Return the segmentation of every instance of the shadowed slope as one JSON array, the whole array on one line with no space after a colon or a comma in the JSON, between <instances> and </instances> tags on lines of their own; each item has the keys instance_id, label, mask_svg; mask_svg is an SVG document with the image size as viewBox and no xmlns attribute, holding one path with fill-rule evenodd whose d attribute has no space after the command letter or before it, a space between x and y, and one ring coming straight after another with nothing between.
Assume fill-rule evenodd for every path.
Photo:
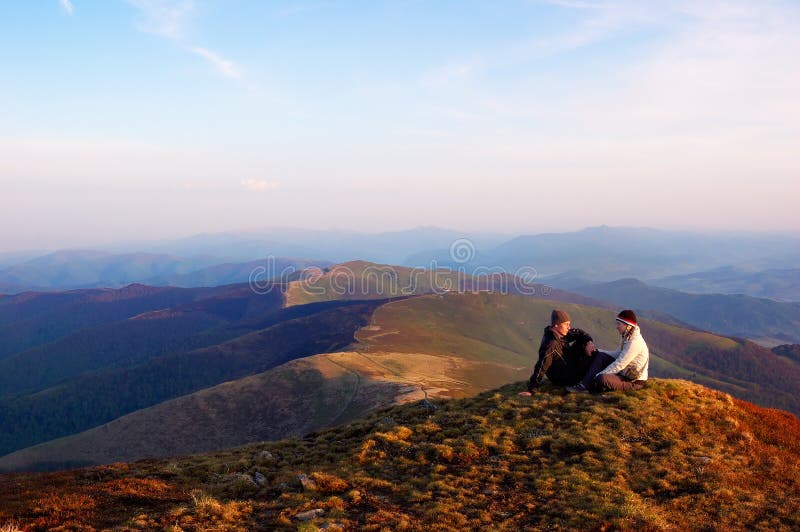
<instances>
[{"instance_id":1,"label":"shadowed slope","mask_svg":"<svg viewBox=\"0 0 800 532\"><path fill-rule=\"evenodd\" d=\"M376 303L338 303L338 307L269 324L265 328L216 345L187 352L177 352L150 360L133 367L109 370L88 375L30 395L4 399L0 404L0 423L5 429L0 435L0 448L7 452L93 427L139 409L233 379L259 373L295 358L339 349L351 343L355 330L367 323Z\"/></svg>"},{"instance_id":2,"label":"shadowed slope","mask_svg":"<svg viewBox=\"0 0 800 532\"><path fill-rule=\"evenodd\" d=\"M130 318L142 313L164 309L188 303L225 292L230 287L204 288L191 288L153 287L133 284L119 289L93 289L64 292L28 292L0 299L0 359L31 348L48 343L81 330Z\"/></svg>"}]
</instances>

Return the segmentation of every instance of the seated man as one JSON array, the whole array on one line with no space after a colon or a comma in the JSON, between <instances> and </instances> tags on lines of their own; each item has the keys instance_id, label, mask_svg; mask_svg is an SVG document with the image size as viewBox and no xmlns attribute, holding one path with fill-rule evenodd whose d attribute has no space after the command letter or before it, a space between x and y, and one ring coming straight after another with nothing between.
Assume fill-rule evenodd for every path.
<instances>
[{"instance_id":1,"label":"seated man","mask_svg":"<svg viewBox=\"0 0 800 532\"><path fill-rule=\"evenodd\" d=\"M556 309L551 312L551 325L545 328L543 337L539 349L539 357L529 381L528 391L519 393L528 397L541 383L545 374L553 384L562 386L575 384L583 377L591 363L595 349L592 337L582 330L570 328L571 322L569 315L564 311Z\"/></svg>"}]
</instances>

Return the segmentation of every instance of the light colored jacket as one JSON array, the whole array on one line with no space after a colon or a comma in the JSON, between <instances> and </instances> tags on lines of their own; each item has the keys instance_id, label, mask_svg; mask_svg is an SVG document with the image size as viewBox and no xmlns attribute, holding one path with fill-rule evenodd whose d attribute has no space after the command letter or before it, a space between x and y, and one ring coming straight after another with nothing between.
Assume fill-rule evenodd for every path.
<instances>
[{"instance_id":1,"label":"light colored jacket","mask_svg":"<svg viewBox=\"0 0 800 532\"><path fill-rule=\"evenodd\" d=\"M649 356L649 350L641 334L639 327L637 325L631 334L630 339L623 341L621 348L608 354L616 359L615 361L597 375L606 374L615 374L619 373L633 380L648 380Z\"/></svg>"}]
</instances>

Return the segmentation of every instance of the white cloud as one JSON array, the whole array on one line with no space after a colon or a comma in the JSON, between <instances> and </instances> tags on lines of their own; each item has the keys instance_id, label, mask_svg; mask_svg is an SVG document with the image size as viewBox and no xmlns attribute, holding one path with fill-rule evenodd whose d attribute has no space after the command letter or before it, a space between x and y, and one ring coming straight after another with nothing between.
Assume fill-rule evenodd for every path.
<instances>
[{"instance_id":1,"label":"white cloud","mask_svg":"<svg viewBox=\"0 0 800 532\"><path fill-rule=\"evenodd\" d=\"M70 15L72 15L74 11L74 7L71 1L72 0L59 0L59 2L64 11Z\"/></svg>"},{"instance_id":2,"label":"white cloud","mask_svg":"<svg viewBox=\"0 0 800 532\"><path fill-rule=\"evenodd\" d=\"M201 47L187 47L186 49L190 52L204 58L209 62L224 76L235 79L241 79L241 73L234 63L226 59L211 51Z\"/></svg>"},{"instance_id":3,"label":"white cloud","mask_svg":"<svg viewBox=\"0 0 800 532\"><path fill-rule=\"evenodd\" d=\"M190 0L126 0L130 4L139 10L139 19L136 23L136 27L143 32L160 36L181 44L186 51L203 58L225 77L238 80L242 80L242 73L234 63L215 52L205 47L186 44L184 36L186 22L195 9L195 3Z\"/></svg>"},{"instance_id":4,"label":"white cloud","mask_svg":"<svg viewBox=\"0 0 800 532\"><path fill-rule=\"evenodd\" d=\"M277 188L278 184L277 182L268 181L264 180L249 179L241 181L241 187L246 190L250 191L259 192L263 192L271 190Z\"/></svg>"},{"instance_id":5,"label":"white cloud","mask_svg":"<svg viewBox=\"0 0 800 532\"><path fill-rule=\"evenodd\" d=\"M139 30L179 41L183 35L185 21L195 8L193 2L188 0L179 1L169 0L129 0L127 2L139 10L140 17L136 24Z\"/></svg>"}]
</instances>

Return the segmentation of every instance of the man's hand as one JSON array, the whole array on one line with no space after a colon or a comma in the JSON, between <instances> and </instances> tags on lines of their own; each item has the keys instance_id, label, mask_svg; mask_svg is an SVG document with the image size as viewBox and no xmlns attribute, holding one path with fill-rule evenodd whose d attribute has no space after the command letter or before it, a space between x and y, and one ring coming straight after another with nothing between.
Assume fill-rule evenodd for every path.
<instances>
[{"instance_id":1,"label":"man's hand","mask_svg":"<svg viewBox=\"0 0 800 532\"><path fill-rule=\"evenodd\" d=\"M586 345L585 348L585 352L587 356L591 356L593 352L597 349L593 341L589 341Z\"/></svg>"}]
</instances>

